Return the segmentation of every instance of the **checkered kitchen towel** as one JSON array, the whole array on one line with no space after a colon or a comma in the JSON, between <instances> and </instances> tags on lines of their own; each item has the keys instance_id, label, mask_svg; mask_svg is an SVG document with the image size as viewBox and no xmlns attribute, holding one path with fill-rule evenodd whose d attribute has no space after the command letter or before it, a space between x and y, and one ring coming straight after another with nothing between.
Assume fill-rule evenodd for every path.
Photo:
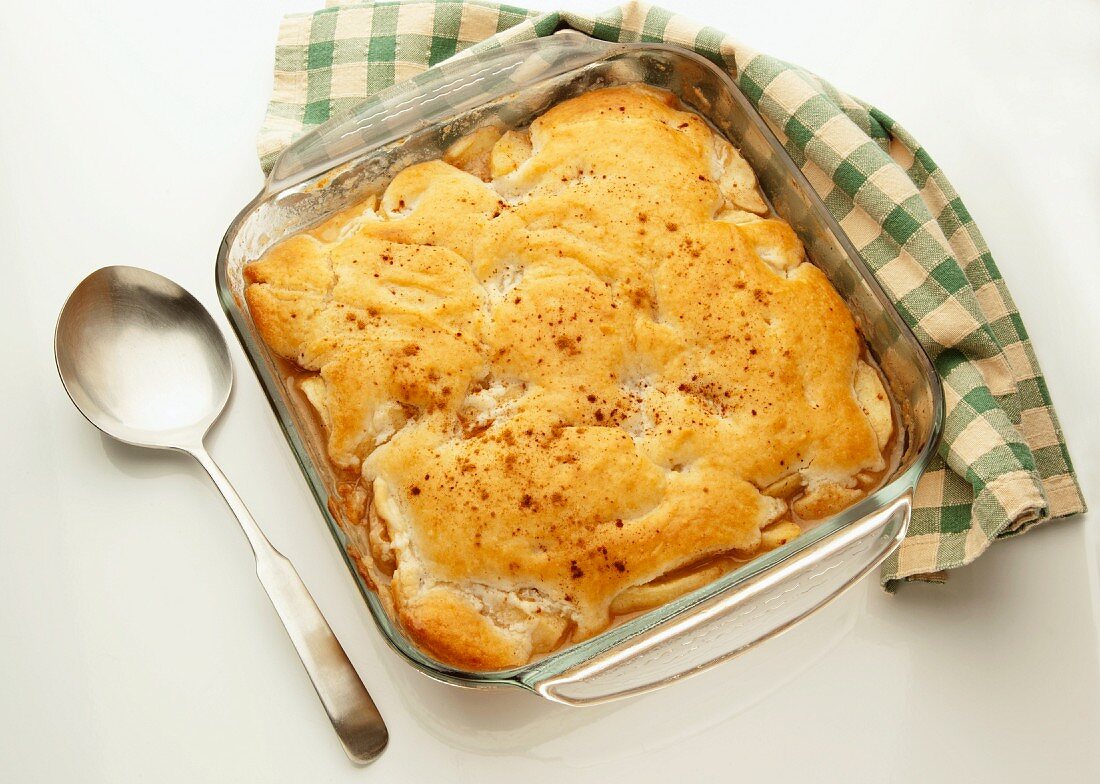
<instances>
[{"instance_id":1,"label":"checkered kitchen towel","mask_svg":"<svg viewBox=\"0 0 1100 784\"><path fill-rule=\"evenodd\" d=\"M749 49L720 32L657 7L632 2L595 17L562 12L543 13L477 0L410 0L338 5L284 18L278 37L274 93L258 142L265 170L291 141L306 130L348 110L367 98L452 56L551 34L566 26L610 42L663 41L690 48L726 68L776 132L914 330L943 379L947 405L946 427L939 453L919 483L909 536L883 569L887 586L902 578L942 579L944 570L970 563L996 539L1018 534L1039 523L1084 511L1085 506L1047 388L1019 313L977 227L949 182L920 144L883 111L849 96L807 71Z\"/></svg>"}]
</instances>

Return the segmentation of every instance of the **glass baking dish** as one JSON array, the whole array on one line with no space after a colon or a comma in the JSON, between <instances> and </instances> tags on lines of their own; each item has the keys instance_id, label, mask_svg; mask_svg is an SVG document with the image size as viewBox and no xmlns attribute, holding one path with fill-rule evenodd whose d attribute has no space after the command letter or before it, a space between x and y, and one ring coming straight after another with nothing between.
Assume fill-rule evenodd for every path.
<instances>
[{"instance_id":1,"label":"glass baking dish","mask_svg":"<svg viewBox=\"0 0 1100 784\"><path fill-rule=\"evenodd\" d=\"M221 302L257 374L312 491L377 624L389 643L411 664L436 679L466 687L519 686L563 704L590 704L650 690L703 670L770 638L828 602L878 566L903 539L909 522L914 485L935 449L942 426L942 387L921 347L872 277L853 246L760 115L726 74L702 57L681 48L659 44L608 44L569 30L544 38L457 59L377 96L347 116L313 130L289 147L276 163L261 192L228 227L217 257L216 280ZM521 667L499 672L467 672L439 663L414 646L387 614L356 568L357 553L344 528L336 481L325 454L323 437L259 335L243 302L242 268L278 242L377 192L406 165L438 157L450 144L489 121L507 127L523 125L556 102L598 87L641 82L669 90L737 146L755 171L775 213L787 220L801 237L811 260L827 274L850 308L895 401L903 431L901 464L878 491L781 547L672 602Z\"/></svg>"}]
</instances>

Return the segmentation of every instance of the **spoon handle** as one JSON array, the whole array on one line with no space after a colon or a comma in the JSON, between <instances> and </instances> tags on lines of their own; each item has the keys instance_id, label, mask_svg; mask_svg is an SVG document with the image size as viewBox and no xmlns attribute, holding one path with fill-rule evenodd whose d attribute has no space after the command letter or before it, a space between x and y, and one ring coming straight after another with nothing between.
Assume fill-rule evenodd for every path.
<instances>
[{"instance_id":1,"label":"spoon handle","mask_svg":"<svg viewBox=\"0 0 1100 784\"><path fill-rule=\"evenodd\" d=\"M341 645L290 561L272 546L229 481L205 449L200 446L188 450L200 463L214 482L238 520L256 556L258 575L286 629L345 750L354 763L365 764L371 762L382 752L388 740L388 732L379 712Z\"/></svg>"}]
</instances>

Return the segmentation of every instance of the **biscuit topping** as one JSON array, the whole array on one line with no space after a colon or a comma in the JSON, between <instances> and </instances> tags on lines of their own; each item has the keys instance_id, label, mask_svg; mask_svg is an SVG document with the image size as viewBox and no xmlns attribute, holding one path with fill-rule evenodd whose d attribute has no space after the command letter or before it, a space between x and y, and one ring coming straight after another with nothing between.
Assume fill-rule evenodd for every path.
<instances>
[{"instance_id":1,"label":"biscuit topping","mask_svg":"<svg viewBox=\"0 0 1100 784\"><path fill-rule=\"evenodd\" d=\"M368 529L372 579L411 637L438 659L469 669L500 669L605 629L615 614L648 609L711 581L733 562L781 545L798 534L800 521L832 514L867 493L865 478L881 471L893 427L889 401L876 371L861 359L862 345L851 315L786 222L769 218L750 166L696 114L679 109L672 95L648 88L620 87L594 91L555 106L522 131L481 133L439 160L408 167L381 195L279 245L246 269L246 302L270 349L310 374L300 385L326 426L329 458L374 491L369 511L347 523Z\"/></svg>"}]
</instances>

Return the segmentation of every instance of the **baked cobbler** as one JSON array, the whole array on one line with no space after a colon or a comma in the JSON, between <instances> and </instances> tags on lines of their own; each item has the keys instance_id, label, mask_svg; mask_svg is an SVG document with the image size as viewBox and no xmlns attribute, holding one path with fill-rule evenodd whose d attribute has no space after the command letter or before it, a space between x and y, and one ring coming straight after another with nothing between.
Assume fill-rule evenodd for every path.
<instances>
[{"instance_id":1,"label":"baked cobbler","mask_svg":"<svg viewBox=\"0 0 1100 784\"><path fill-rule=\"evenodd\" d=\"M771 218L752 171L738 151L667 93L638 86L600 89L555 105L522 130L481 129L437 159L401 170L384 192L277 246L246 269L246 299L256 326L272 351L293 366L291 380L318 415L333 468L342 476L339 516L361 570L410 638L441 662L469 670L505 669L606 629L615 618L653 608L711 581L733 566L787 542L811 521L828 517L866 495L883 476L894 427L891 404L848 310L786 222Z\"/></svg>"}]
</instances>

